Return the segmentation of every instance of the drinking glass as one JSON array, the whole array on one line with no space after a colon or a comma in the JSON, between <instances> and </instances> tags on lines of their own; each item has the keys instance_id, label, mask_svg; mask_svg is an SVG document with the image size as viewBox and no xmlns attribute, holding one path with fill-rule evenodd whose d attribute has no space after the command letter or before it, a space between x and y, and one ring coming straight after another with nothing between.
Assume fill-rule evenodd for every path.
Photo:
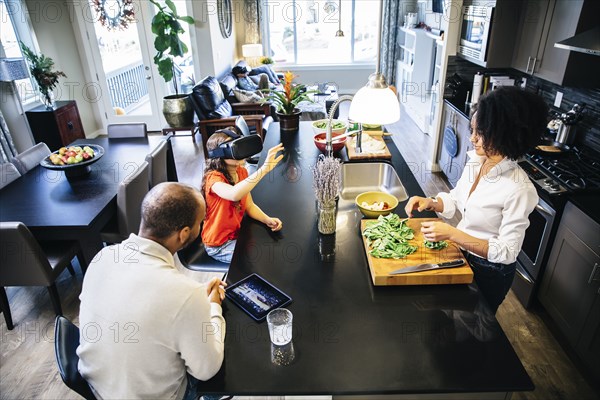
<instances>
[{"instance_id":1,"label":"drinking glass","mask_svg":"<svg viewBox=\"0 0 600 400\"><path fill-rule=\"evenodd\" d=\"M267 322L271 341L274 345L281 346L288 344L292 339L292 324L293 316L291 312L284 308L279 308L271 311L267 316Z\"/></svg>"}]
</instances>

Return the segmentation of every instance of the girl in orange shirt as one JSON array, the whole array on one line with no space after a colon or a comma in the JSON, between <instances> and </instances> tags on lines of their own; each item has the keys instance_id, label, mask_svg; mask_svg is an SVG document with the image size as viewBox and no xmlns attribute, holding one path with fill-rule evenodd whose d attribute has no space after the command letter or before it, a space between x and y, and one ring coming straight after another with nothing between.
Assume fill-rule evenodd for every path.
<instances>
[{"instance_id":1,"label":"girl in orange shirt","mask_svg":"<svg viewBox=\"0 0 600 400\"><path fill-rule=\"evenodd\" d=\"M207 158L201 189L205 197L207 210L202 233L202 239L208 255L221 262L230 263L235 246L242 219L245 213L254 219L264 223L273 231L278 231L283 227L280 219L266 215L253 201L250 192L264 176L268 174L279 162L283 158L283 154L276 155L280 151L284 149L281 143L269 149L265 163L250 176L244 166L245 160L239 160L219 158ZM208 151L215 150L220 144L233 139L226 134L216 131L208 140L206 145ZM235 127L226 128L235 132Z\"/></svg>"}]
</instances>

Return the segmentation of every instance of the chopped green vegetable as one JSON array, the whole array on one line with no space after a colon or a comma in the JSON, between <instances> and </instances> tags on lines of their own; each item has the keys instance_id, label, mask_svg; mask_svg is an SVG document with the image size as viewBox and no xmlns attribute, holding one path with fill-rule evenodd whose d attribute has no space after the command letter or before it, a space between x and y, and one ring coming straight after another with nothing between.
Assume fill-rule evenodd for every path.
<instances>
[{"instance_id":1,"label":"chopped green vegetable","mask_svg":"<svg viewBox=\"0 0 600 400\"><path fill-rule=\"evenodd\" d=\"M445 240L434 242L428 240L424 240L424 246L430 249L437 250L441 250L449 246L448 245L448 244Z\"/></svg>"},{"instance_id":2,"label":"chopped green vegetable","mask_svg":"<svg viewBox=\"0 0 600 400\"><path fill-rule=\"evenodd\" d=\"M332 129L338 129L343 128L346 126L345 123L341 122L336 122L332 123ZM318 122L313 125L317 128L322 129L328 128L327 127L327 122Z\"/></svg>"},{"instance_id":3,"label":"chopped green vegetable","mask_svg":"<svg viewBox=\"0 0 600 400\"><path fill-rule=\"evenodd\" d=\"M405 221L400 219L397 214L390 214L386 216L380 216L375 223L367 225L363 233L371 249L370 254L377 258L402 258L415 252L418 247L408 243L408 241L414 238L414 231L406 225Z\"/></svg>"}]
</instances>

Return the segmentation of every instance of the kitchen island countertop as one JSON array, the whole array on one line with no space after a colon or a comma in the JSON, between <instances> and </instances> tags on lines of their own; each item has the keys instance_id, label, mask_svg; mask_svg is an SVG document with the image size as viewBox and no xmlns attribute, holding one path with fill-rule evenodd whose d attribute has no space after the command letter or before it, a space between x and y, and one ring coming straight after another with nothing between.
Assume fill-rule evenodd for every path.
<instances>
[{"instance_id":1,"label":"kitchen island countertop","mask_svg":"<svg viewBox=\"0 0 600 400\"><path fill-rule=\"evenodd\" d=\"M293 351L296 357L287 365L277 365L277 350L271 347L266 322L256 323L233 304L225 300L223 313L227 323L224 365L216 376L200 386L202 393L249 395L346 395L454 393L463 398L467 392L478 398L502 398L507 392L533 390L533 385L505 335L474 285L452 285L377 287L372 285L360 233L361 213L356 209L338 211L336 235L321 236L316 229L316 209L311 170L319 153L314 144L310 123L302 122L300 133L280 134L277 123L271 126L265 140L261 163L270 147L281 141L286 148L284 160L254 188L252 194L254 201L269 215L281 218L284 225L283 231L273 233L262 224L245 217L227 279L230 284L256 272L293 298L288 308L293 312ZM392 140L388 139L393 164L409 196L424 195L412 172L427 173L405 163ZM405 202L401 202L396 212L403 217ZM423 213L417 216L432 217L434 213Z\"/></svg>"}]
</instances>

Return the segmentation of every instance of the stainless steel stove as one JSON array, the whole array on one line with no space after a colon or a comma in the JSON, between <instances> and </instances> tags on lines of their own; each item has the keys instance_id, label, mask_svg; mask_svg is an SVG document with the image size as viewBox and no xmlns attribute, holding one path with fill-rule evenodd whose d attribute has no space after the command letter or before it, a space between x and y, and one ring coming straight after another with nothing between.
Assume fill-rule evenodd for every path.
<instances>
[{"instance_id":1,"label":"stainless steel stove","mask_svg":"<svg viewBox=\"0 0 600 400\"><path fill-rule=\"evenodd\" d=\"M537 186L540 189L551 195L561 194L567 192L585 192L600 191L600 153L588 148L581 150L575 148L569 152L558 156L550 157L532 153L526 156L524 160L519 162L519 165L526 171L530 178Z\"/></svg>"},{"instance_id":2,"label":"stainless steel stove","mask_svg":"<svg viewBox=\"0 0 600 400\"><path fill-rule=\"evenodd\" d=\"M540 199L538 204L529 217L530 225L526 231L522 248L517 259L517 272L512 288L518 298L525 307L529 307L533 302L536 288L541 279L552 245L557 226L569 193L600 192L600 153L590 149L579 150L574 147L570 152L554 156L546 156L535 153L531 153L519 161L519 165L523 168L537 188Z\"/></svg>"}]
</instances>

